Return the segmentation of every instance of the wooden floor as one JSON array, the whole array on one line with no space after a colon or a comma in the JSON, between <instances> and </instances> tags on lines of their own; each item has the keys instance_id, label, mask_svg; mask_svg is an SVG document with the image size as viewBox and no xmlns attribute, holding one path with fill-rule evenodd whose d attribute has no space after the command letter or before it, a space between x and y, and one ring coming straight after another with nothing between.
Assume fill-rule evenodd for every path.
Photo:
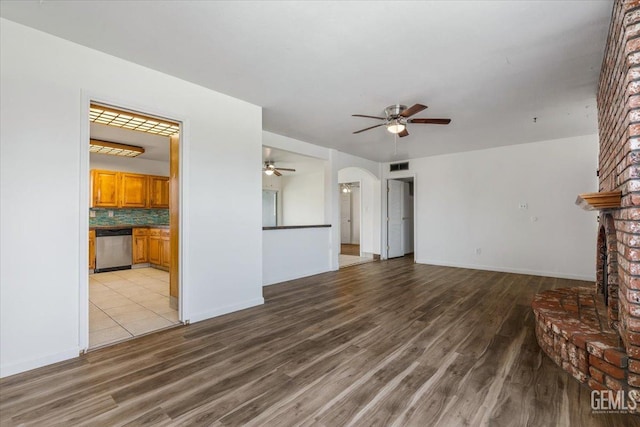
<instances>
[{"instance_id":1,"label":"wooden floor","mask_svg":"<svg viewBox=\"0 0 640 427\"><path fill-rule=\"evenodd\" d=\"M73 360L1 380L0 425L80 425L103 426L126 425L374 426L627 426L640 425L639 417L616 414L590 414L589 392L550 361L539 349L534 336L533 315L529 304L533 294L543 289L591 284L547 278L412 264L407 258L362 265L265 288L266 305L158 333L90 353Z\"/></svg>"},{"instance_id":2,"label":"wooden floor","mask_svg":"<svg viewBox=\"0 0 640 427\"><path fill-rule=\"evenodd\" d=\"M354 244L341 244L341 247L340 254L347 255L361 256L360 255L360 245Z\"/></svg>"}]
</instances>

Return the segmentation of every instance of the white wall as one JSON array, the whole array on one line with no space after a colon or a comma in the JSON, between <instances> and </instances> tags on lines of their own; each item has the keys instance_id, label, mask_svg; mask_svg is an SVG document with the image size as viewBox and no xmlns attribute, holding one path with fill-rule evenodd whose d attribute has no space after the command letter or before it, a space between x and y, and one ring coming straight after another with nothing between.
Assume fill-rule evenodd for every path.
<instances>
[{"instance_id":1,"label":"white wall","mask_svg":"<svg viewBox=\"0 0 640 427\"><path fill-rule=\"evenodd\" d=\"M277 191L281 190L282 185L281 182L282 177L279 177L275 175L270 175L270 176L263 173L262 174L262 188L264 189L277 190Z\"/></svg>"},{"instance_id":2,"label":"white wall","mask_svg":"<svg viewBox=\"0 0 640 427\"><path fill-rule=\"evenodd\" d=\"M570 138L410 160L410 171L384 174L391 178L411 174L416 176L415 192L417 237L415 252L417 262L424 263L588 280L595 279L595 265L596 213L584 211L574 204L578 193L597 191L597 176L598 139L596 134ZM519 209L519 203L527 203L528 209ZM478 247L482 253L475 254Z\"/></svg>"},{"instance_id":3,"label":"white wall","mask_svg":"<svg viewBox=\"0 0 640 427\"><path fill-rule=\"evenodd\" d=\"M318 228L263 230L263 284L268 285L324 272L329 271L331 263L330 255L331 237L331 227Z\"/></svg>"},{"instance_id":4,"label":"white wall","mask_svg":"<svg viewBox=\"0 0 640 427\"><path fill-rule=\"evenodd\" d=\"M325 223L324 198L325 198L324 179L324 172L318 173L298 174L281 177L282 211L282 225L316 225Z\"/></svg>"},{"instance_id":5,"label":"white wall","mask_svg":"<svg viewBox=\"0 0 640 427\"><path fill-rule=\"evenodd\" d=\"M129 158L100 154L94 153L90 153L90 169L101 169L125 172L131 172L143 174L165 176L169 176L169 162L137 158Z\"/></svg>"},{"instance_id":6,"label":"white wall","mask_svg":"<svg viewBox=\"0 0 640 427\"><path fill-rule=\"evenodd\" d=\"M360 187L362 202L361 211L362 215L362 234L360 238L361 251L366 254L380 254L380 228L381 208L380 199L381 195L380 186L380 181L377 177L367 170L359 167L347 167L338 171L338 179L339 183L360 182Z\"/></svg>"},{"instance_id":7,"label":"white wall","mask_svg":"<svg viewBox=\"0 0 640 427\"><path fill-rule=\"evenodd\" d=\"M184 121L181 180L182 190L182 277L186 287L181 299L183 318L194 321L262 303L261 178L260 170L262 137L260 107L2 19L0 25L0 93L1 252L0 257L0 374L4 376L76 356L86 335L79 325L86 315L87 258L88 200L88 93L93 99ZM234 177L232 185L220 177Z\"/></svg>"}]
</instances>

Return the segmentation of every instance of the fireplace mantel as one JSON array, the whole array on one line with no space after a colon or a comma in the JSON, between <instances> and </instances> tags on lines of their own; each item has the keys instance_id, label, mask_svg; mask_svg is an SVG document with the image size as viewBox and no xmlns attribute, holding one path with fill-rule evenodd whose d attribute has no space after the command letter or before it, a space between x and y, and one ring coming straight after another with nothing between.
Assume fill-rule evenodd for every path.
<instances>
[{"instance_id":1,"label":"fireplace mantel","mask_svg":"<svg viewBox=\"0 0 640 427\"><path fill-rule=\"evenodd\" d=\"M579 194L575 203L584 209L590 211L594 210L613 209L621 207L621 190L616 191L587 193Z\"/></svg>"}]
</instances>

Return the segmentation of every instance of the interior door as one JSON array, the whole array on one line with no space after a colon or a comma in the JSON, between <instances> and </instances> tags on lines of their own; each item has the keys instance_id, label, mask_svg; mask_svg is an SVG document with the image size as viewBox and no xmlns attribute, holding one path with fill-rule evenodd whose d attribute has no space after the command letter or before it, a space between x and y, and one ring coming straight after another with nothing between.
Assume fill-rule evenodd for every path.
<instances>
[{"instance_id":1,"label":"interior door","mask_svg":"<svg viewBox=\"0 0 640 427\"><path fill-rule=\"evenodd\" d=\"M346 193L341 190L340 195L340 212L341 218L340 222L341 244L351 244L351 193Z\"/></svg>"},{"instance_id":2,"label":"interior door","mask_svg":"<svg viewBox=\"0 0 640 427\"><path fill-rule=\"evenodd\" d=\"M411 184L406 182L405 181L403 191L403 225L404 253L407 254L414 252L414 248L413 237L414 233L413 206L414 201L410 189Z\"/></svg>"},{"instance_id":3,"label":"interior door","mask_svg":"<svg viewBox=\"0 0 640 427\"><path fill-rule=\"evenodd\" d=\"M387 257L391 258L404 256L403 220L403 204L404 182L393 180L388 180L387 205L387 222L388 226L387 235Z\"/></svg>"},{"instance_id":4,"label":"interior door","mask_svg":"<svg viewBox=\"0 0 640 427\"><path fill-rule=\"evenodd\" d=\"M179 277L180 261L179 257L180 253L179 246L180 239L179 235L180 229L179 225L180 221L179 214L180 210L179 173L180 173L179 166L180 162L179 157L179 148L180 140L178 135L174 135L170 137L170 166L169 189L169 208L170 220L169 241L165 244L169 245L169 265L170 280L169 284L170 302L171 307L179 310L179 315L183 316L179 308L180 288Z\"/></svg>"},{"instance_id":5,"label":"interior door","mask_svg":"<svg viewBox=\"0 0 640 427\"><path fill-rule=\"evenodd\" d=\"M360 245L360 228L361 210L360 201L361 199L360 194L361 188L353 186L351 190L351 243L353 244Z\"/></svg>"}]
</instances>

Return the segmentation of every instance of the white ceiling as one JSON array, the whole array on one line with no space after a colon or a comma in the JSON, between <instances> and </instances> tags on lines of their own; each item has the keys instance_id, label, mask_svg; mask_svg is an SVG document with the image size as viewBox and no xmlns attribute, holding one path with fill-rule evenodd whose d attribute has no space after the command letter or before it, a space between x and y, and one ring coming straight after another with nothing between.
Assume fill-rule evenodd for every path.
<instances>
[{"instance_id":1,"label":"white ceiling","mask_svg":"<svg viewBox=\"0 0 640 427\"><path fill-rule=\"evenodd\" d=\"M141 147L145 149L146 152L134 158L139 159L143 159L169 162L170 150L170 142L169 137L151 134L139 131L130 130L96 123L90 123L90 138L104 141L121 143Z\"/></svg>"},{"instance_id":2,"label":"white ceiling","mask_svg":"<svg viewBox=\"0 0 640 427\"><path fill-rule=\"evenodd\" d=\"M612 5L612 1L512 1L411 1L309 1L287 2L263 1L165 1L159 2L119 1L1 1L0 13L3 17L216 90L264 107L263 126L266 130L374 160L394 160L594 133L597 129L595 94ZM395 156L393 136L381 127L355 136L351 132L377 123L373 120L351 117L351 113L379 115L386 106L396 103L407 104L422 103L430 107L416 117L452 118L451 126L409 125L410 136L399 140Z\"/></svg>"}]
</instances>

